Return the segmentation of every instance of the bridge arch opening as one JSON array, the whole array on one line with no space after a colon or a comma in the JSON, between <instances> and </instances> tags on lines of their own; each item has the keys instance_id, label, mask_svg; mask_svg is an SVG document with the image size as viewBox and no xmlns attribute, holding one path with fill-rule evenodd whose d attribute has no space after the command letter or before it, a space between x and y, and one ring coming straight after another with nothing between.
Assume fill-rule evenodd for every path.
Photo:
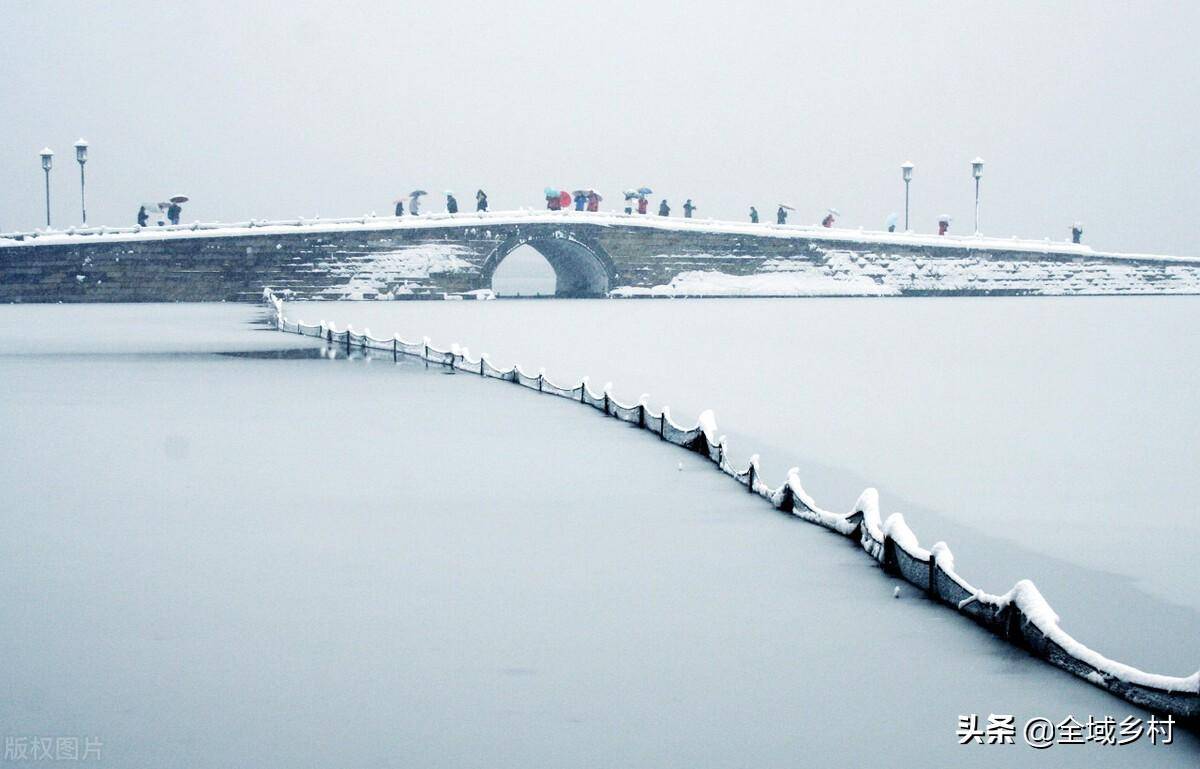
<instances>
[{"instance_id":1,"label":"bridge arch opening","mask_svg":"<svg viewBox=\"0 0 1200 769\"><path fill-rule=\"evenodd\" d=\"M591 245L561 234L550 236L513 238L497 249L484 266L485 283L499 296L553 295L559 297L605 297L612 286L613 272L611 262L599 246ZM552 284L545 270L547 266L553 278Z\"/></svg>"},{"instance_id":2,"label":"bridge arch opening","mask_svg":"<svg viewBox=\"0 0 1200 769\"><path fill-rule=\"evenodd\" d=\"M556 292L557 284L556 274L550 263L539 251L527 244L523 244L510 251L497 265L492 275L491 289L499 297L553 296Z\"/></svg>"}]
</instances>

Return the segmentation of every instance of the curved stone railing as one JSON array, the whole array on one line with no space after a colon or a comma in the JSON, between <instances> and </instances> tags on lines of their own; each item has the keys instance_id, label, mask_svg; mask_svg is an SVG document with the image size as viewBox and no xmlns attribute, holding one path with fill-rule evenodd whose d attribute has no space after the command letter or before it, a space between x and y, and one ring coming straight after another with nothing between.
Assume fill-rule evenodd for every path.
<instances>
[{"instance_id":1,"label":"curved stone railing","mask_svg":"<svg viewBox=\"0 0 1200 769\"><path fill-rule=\"evenodd\" d=\"M397 334L390 339L376 339L367 328L358 334L349 326L339 332L332 323L307 324L286 318L283 301L267 288L263 295L271 323L280 331L318 338L351 352L391 354L393 360L406 356L488 378L507 381L532 390L573 400L659 436L662 440L706 456L721 471L747 488L748 492L768 500L777 509L853 539L887 571L923 591L930 598L966 616L1015 645L1130 702L1155 712L1170 714L1194 729L1200 722L1200 671L1184 678L1152 674L1107 658L1076 640L1059 626L1059 619L1032 581L1022 580L1003 595L993 595L974 586L958 574L950 548L942 541L925 550L899 513L882 518L876 489L864 490L849 513L841 514L821 509L804 490L795 467L784 482L775 488L762 481L757 454L743 470L733 467L728 460L726 438L719 435L712 411L701 412L696 426L688 428L674 422L667 407L656 413L646 405L647 395L628 405L614 399L610 382L597 394L585 379L570 388L548 380L543 370L532 376L518 365L503 370L492 366L485 355L473 360L467 349L456 344L445 350L432 345L428 337L419 342L406 341Z\"/></svg>"}]
</instances>

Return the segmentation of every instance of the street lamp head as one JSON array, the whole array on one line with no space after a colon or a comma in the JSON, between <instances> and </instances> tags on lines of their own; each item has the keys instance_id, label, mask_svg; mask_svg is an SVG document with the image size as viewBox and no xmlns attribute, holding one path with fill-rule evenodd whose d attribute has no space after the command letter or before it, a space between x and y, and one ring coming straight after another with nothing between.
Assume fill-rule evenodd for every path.
<instances>
[{"instance_id":1,"label":"street lamp head","mask_svg":"<svg viewBox=\"0 0 1200 769\"><path fill-rule=\"evenodd\" d=\"M47 147L40 152L41 161L43 169L47 171L51 170L54 152Z\"/></svg>"},{"instance_id":2,"label":"street lamp head","mask_svg":"<svg viewBox=\"0 0 1200 769\"><path fill-rule=\"evenodd\" d=\"M88 142L81 137L74 145L76 153L76 159L81 164L85 163L87 159L88 146Z\"/></svg>"},{"instance_id":3,"label":"street lamp head","mask_svg":"<svg viewBox=\"0 0 1200 769\"><path fill-rule=\"evenodd\" d=\"M981 178L983 172L984 160L977 156L972 162L971 160L973 178L977 179Z\"/></svg>"},{"instance_id":4,"label":"street lamp head","mask_svg":"<svg viewBox=\"0 0 1200 769\"><path fill-rule=\"evenodd\" d=\"M907 182L911 181L913 173L914 165L911 161L907 161L901 165L903 181Z\"/></svg>"}]
</instances>

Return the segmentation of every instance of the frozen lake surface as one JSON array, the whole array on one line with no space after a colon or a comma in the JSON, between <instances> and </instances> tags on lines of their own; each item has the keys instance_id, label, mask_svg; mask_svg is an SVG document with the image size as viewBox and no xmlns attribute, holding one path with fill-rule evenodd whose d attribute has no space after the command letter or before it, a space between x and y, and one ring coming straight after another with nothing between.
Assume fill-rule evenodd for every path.
<instances>
[{"instance_id":1,"label":"frozen lake surface","mask_svg":"<svg viewBox=\"0 0 1200 769\"><path fill-rule=\"evenodd\" d=\"M954 731L959 714L1013 713L1018 718L1146 714L1003 643L952 613L903 591L843 539L771 510L697 458L565 401L412 364L326 358L307 341L264 329L257 308L242 306L124 306L0 307L1 424L0 589L0 726L6 735L92 735L102 738L105 763L133 767L258 766L528 767L533 766L1195 766L1197 739L1179 731L1172 746L1082 747L958 746ZM612 375L618 382L658 384L680 414L692 412L687 398L738 401L751 392L776 401L785 415L809 397L835 394L811 371L783 388L760 340L732 353L688 344L703 316L755 311L756 303L497 303L322 307L321 314L391 312L369 323L378 335L388 324L496 343L494 350ZM769 410L751 406L725 415L736 445L759 446L783 428L757 422ZM916 388L911 373L871 367L875 389ZM637 335L584 350L621 316ZM803 432L795 450L824 455L816 423ZM942 472L962 473L977 446L943 462ZM860 437L880 457L873 442L897 429L887 426ZM1046 543L1027 541L1010 549L1039 555ZM1085 571L1087 559L1067 552L1060 562ZM550 322L572 317L573 328L559 337ZM723 378L714 373L732 359L746 364ZM814 471L814 492L841 499L841 488L822 489ZM844 387L861 398L870 389L856 379ZM987 531L963 519L962 534Z\"/></svg>"},{"instance_id":2,"label":"frozen lake surface","mask_svg":"<svg viewBox=\"0 0 1200 769\"><path fill-rule=\"evenodd\" d=\"M1194 504L1200 493L1200 411L1194 389L1200 370L1200 297L1105 298L776 299L623 301L558 300L430 303L380 302L288 304L291 318L368 326L376 336L432 337L435 343L459 342L503 367L517 361L530 372L544 365L550 378L573 381L587 374L596 388L611 380L625 403L648 391L654 404L668 403L678 420L690 423L702 409L713 408L737 458L761 452L765 478L777 485L791 466L799 466L806 488L825 508L845 512L865 486L879 487L884 514L901 511L926 546L943 539L953 547L961 573L983 589L1002 593L1020 578L1034 579L1074 636L1114 658L1157 672L1188 676L1200 662L1200 560L1194 556L1200 523Z\"/></svg>"}]
</instances>

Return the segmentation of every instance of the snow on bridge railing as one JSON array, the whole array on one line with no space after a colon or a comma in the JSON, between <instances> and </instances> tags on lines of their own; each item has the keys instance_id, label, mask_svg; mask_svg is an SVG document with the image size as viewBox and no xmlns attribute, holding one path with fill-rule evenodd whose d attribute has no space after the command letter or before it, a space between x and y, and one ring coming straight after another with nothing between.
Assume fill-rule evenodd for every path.
<instances>
[{"instance_id":1,"label":"snow on bridge railing","mask_svg":"<svg viewBox=\"0 0 1200 769\"><path fill-rule=\"evenodd\" d=\"M84 242L92 239L139 240L282 234L300 231L323 232L366 230L404 230L485 225L556 223L569 222L574 225L626 226L703 234L728 234L780 238L801 238L826 241L870 244L998 250L1161 261L1200 262L1200 258L1145 254L1124 254L1097 252L1089 246L1051 239L1004 238L980 235L938 235L909 232L892 232L845 228L827 228L817 225L737 222L712 219L667 217L616 212L551 211L542 209L519 209L510 211L433 213L402 217L366 215L344 218L303 217L277 220L255 219L233 222L194 222L187 224L138 227L77 227L0 233L0 246L49 245Z\"/></svg>"},{"instance_id":2,"label":"snow on bridge railing","mask_svg":"<svg viewBox=\"0 0 1200 769\"><path fill-rule=\"evenodd\" d=\"M613 398L611 382L596 393L586 378L572 387L548 380L543 369L532 375L517 365L501 370L490 363L486 354L473 359L467 348L454 344L445 349L434 346L428 338L410 342L397 334L389 339L374 338L367 329L357 333L350 325L340 331L331 323L307 324L287 318L283 301L268 288L262 292L270 320L278 330L318 338L347 354L390 354L394 362L405 356L483 377L511 382L528 389L577 401L609 416L651 432L664 441L706 456L718 469L779 510L856 540L863 550L887 571L923 591L930 599L952 608L1017 646L1132 703L1155 712L1171 714L1193 729L1200 725L1200 671L1184 678L1152 674L1110 659L1080 643L1060 627L1059 619L1032 581L1022 580L1006 593L996 596L973 586L958 573L950 548L942 541L925 550L899 513L882 518L877 490L866 488L848 513L840 514L821 509L803 488L796 468L791 469L783 483L773 488L762 479L758 454L751 457L746 468L738 469L728 461L726 436L720 435L712 411L701 412L695 427L676 424L665 405L659 413L647 407L648 395L629 405Z\"/></svg>"}]
</instances>

